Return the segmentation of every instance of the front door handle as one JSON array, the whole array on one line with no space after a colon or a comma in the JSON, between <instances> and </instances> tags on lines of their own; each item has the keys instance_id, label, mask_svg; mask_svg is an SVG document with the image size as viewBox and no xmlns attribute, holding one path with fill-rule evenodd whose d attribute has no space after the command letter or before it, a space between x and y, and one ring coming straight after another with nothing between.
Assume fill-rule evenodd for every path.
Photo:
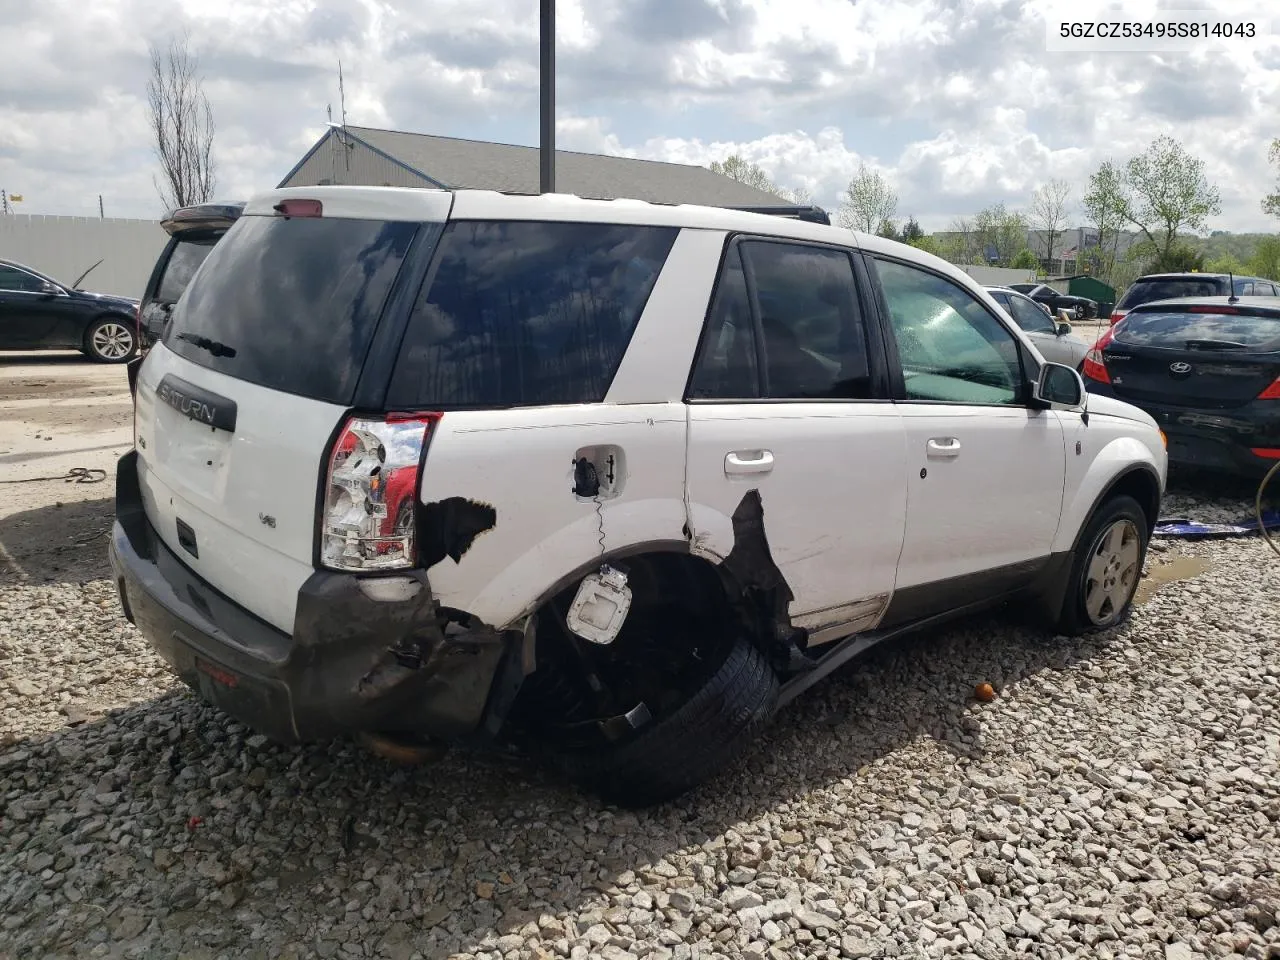
<instances>
[{"instance_id":1,"label":"front door handle","mask_svg":"<svg viewBox=\"0 0 1280 960\"><path fill-rule=\"evenodd\" d=\"M953 437L936 437L928 440L926 446L928 456L932 458L953 458L958 456L961 448L959 440Z\"/></svg>"},{"instance_id":2,"label":"front door handle","mask_svg":"<svg viewBox=\"0 0 1280 960\"><path fill-rule=\"evenodd\" d=\"M724 471L727 476L768 473L773 469L774 457L770 450L750 450L748 451L735 451L726 455L724 463Z\"/></svg>"}]
</instances>

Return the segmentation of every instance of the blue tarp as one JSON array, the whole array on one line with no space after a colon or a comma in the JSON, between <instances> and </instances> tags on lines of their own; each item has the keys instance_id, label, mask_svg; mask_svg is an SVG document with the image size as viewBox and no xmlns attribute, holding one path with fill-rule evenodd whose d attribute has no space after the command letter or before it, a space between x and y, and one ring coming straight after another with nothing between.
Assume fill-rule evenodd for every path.
<instances>
[{"instance_id":1,"label":"blue tarp","mask_svg":"<svg viewBox=\"0 0 1280 960\"><path fill-rule=\"evenodd\" d=\"M1257 517L1250 514L1231 523L1199 523L1186 518L1160 518L1152 536L1166 538L1214 537L1234 537L1260 534ZM1280 529L1280 510L1263 511L1262 519L1268 531Z\"/></svg>"}]
</instances>

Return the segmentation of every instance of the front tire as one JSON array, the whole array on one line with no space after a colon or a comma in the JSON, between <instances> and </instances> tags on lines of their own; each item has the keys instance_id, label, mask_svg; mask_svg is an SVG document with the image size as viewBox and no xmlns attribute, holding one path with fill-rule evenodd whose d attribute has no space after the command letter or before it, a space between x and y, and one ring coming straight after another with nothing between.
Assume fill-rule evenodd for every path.
<instances>
[{"instance_id":1,"label":"front tire","mask_svg":"<svg viewBox=\"0 0 1280 960\"><path fill-rule=\"evenodd\" d=\"M84 351L89 358L99 363L124 363L133 357L137 350L137 335L125 319L117 317L103 317L95 321L86 332Z\"/></svg>"},{"instance_id":2,"label":"front tire","mask_svg":"<svg viewBox=\"0 0 1280 960\"><path fill-rule=\"evenodd\" d=\"M1060 619L1056 625L1060 633L1075 635L1102 631L1121 625L1130 615L1145 561L1149 539L1147 518L1138 502L1130 496L1120 495L1109 500L1098 509L1085 528L1076 547Z\"/></svg>"}]
</instances>

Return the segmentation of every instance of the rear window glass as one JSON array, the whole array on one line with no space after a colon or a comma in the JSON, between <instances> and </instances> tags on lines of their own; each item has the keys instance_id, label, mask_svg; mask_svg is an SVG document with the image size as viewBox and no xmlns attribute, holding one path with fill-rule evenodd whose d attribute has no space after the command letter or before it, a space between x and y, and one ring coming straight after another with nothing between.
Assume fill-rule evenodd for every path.
<instances>
[{"instance_id":1,"label":"rear window glass","mask_svg":"<svg viewBox=\"0 0 1280 960\"><path fill-rule=\"evenodd\" d=\"M293 218L249 216L238 221L208 255L206 266L179 304L164 338L165 346L194 363L269 388L335 403L349 403L380 313L418 227L414 223L325 218Z\"/></svg>"},{"instance_id":2,"label":"rear window glass","mask_svg":"<svg viewBox=\"0 0 1280 960\"><path fill-rule=\"evenodd\" d=\"M190 282L191 278L213 248L214 241L210 239L203 242L184 241L176 243L166 264L156 295L157 300L175 304Z\"/></svg>"},{"instance_id":3,"label":"rear window glass","mask_svg":"<svg viewBox=\"0 0 1280 960\"><path fill-rule=\"evenodd\" d=\"M1188 341L1223 342L1255 347L1273 344L1280 349L1280 318L1264 316L1235 315L1177 312L1130 313L1117 327L1114 336L1115 341L1132 345L1161 346L1183 349Z\"/></svg>"},{"instance_id":4,"label":"rear window glass","mask_svg":"<svg viewBox=\"0 0 1280 960\"><path fill-rule=\"evenodd\" d=\"M1218 296L1226 294L1226 282L1221 280L1212 278L1187 279L1141 280L1134 283L1121 298L1115 307L1126 310L1147 303L1165 299Z\"/></svg>"},{"instance_id":5,"label":"rear window glass","mask_svg":"<svg viewBox=\"0 0 1280 960\"><path fill-rule=\"evenodd\" d=\"M678 231L674 228L578 223L459 221L448 225L441 241L434 278L415 305L386 401L391 407L496 407L597 402L603 399Z\"/></svg>"}]
</instances>

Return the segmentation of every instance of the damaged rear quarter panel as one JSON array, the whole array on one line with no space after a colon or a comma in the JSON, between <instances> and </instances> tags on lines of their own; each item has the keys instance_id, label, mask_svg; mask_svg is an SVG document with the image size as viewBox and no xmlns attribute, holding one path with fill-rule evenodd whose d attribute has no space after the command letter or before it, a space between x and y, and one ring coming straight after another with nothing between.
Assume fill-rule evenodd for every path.
<instances>
[{"instance_id":1,"label":"damaged rear quarter panel","mask_svg":"<svg viewBox=\"0 0 1280 960\"><path fill-rule=\"evenodd\" d=\"M684 457L687 424L684 405L677 403L622 405L597 404L493 410L446 412L434 431L423 472L421 498L424 505L463 501L493 507L493 525L476 534L457 560L447 554L427 569L432 590L440 605L466 611L486 623L502 629L532 608L549 587L601 554L601 520L606 552L644 543L685 540ZM621 447L627 464L615 497L597 502L576 497L572 488L572 460L578 449L601 445Z\"/></svg>"}]
</instances>

